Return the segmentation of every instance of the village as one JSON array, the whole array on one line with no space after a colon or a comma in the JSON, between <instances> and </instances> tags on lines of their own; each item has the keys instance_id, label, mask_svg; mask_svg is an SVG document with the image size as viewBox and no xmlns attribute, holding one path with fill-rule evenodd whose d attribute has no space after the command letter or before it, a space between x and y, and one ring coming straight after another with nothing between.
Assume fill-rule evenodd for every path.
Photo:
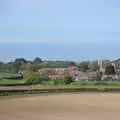
<instances>
[{"instance_id":1,"label":"village","mask_svg":"<svg viewBox=\"0 0 120 120\"><path fill-rule=\"evenodd\" d=\"M0 80L1 84L7 84L11 83L12 84L14 83L31 85L32 84L81 84L78 82L85 82L90 81L91 83L95 83L91 81L119 81L120 79L120 60L109 61L104 60L84 61L79 62L73 61L52 61L42 60L41 58L37 57L34 60L30 61L27 60L23 58L18 58L13 62L3 63L2 61L0 64Z\"/></svg>"},{"instance_id":2,"label":"village","mask_svg":"<svg viewBox=\"0 0 120 120\"><path fill-rule=\"evenodd\" d=\"M58 80L63 79L65 74L67 74L72 77L75 81L80 81L78 80L85 81L90 81L97 80L98 76L101 75L100 78L102 80L119 80L120 78L120 73L119 71L120 69L117 69L115 64L114 63L110 63L105 67L107 68L103 67L103 65L102 60L98 61L98 63L99 69L95 71L88 71L84 72L79 70L78 66L74 65L70 65L67 67L58 67L56 66L55 68L51 68L47 67L48 68L42 68L37 71L41 74L43 74L43 73L48 75L48 78L54 80Z\"/></svg>"}]
</instances>

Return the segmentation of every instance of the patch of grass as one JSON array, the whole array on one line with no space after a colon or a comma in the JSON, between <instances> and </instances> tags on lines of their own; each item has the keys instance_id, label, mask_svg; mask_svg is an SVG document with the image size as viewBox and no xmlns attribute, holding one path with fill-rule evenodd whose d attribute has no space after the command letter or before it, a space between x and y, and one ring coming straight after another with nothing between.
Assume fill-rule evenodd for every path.
<instances>
[{"instance_id":1,"label":"patch of grass","mask_svg":"<svg viewBox=\"0 0 120 120\"><path fill-rule=\"evenodd\" d=\"M6 73L0 72L0 77L4 77L4 76L8 77L9 76L13 76L17 74L10 73Z\"/></svg>"},{"instance_id":2,"label":"patch of grass","mask_svg":"<svg viewBox=\"0 0 120 120\"><path fill-rule=\"evenodd\" d=\"M106 84L102 83L104 84L100 83L101 84L97 83L99 84L84 84L86 85L82 84L78 84L70 85L71 84L67 85L43 85L39 84L35 85L30 85L31 88L46 88L47 87L52 88L56 88L54 87L59 88L120 88L120 84Z\"/></svg>"},{"instance_id":3,"label":"patch of grass","mask_svg":"<svg viewBox=\"0 0 120 120\"><path fill-rule=\"evenodd\" d=\"M25 80L23 79L11 79L13 78L9 79L7 77L19 76L19 74L9 73L0 72L0 84L5 84L3 85L7 84L5 85L10 84L21 84L25 83Z\"/></svg>"},{"instance_id":4,"label":"patch of grass","mask_svg":"<svg viewBox=\"0 0 120 120\"><path fill-rule=\"evenodd\" d=\"M0 84L20 84L25 83L25 80L21 79L22 80L14 80L2 79L1 81L0 79Z\"/></svg>"}]
</instances>

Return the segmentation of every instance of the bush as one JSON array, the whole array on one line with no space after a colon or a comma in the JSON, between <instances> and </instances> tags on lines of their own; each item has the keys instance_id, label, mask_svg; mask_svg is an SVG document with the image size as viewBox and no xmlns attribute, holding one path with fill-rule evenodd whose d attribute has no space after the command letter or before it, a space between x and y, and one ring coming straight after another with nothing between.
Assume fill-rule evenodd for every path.
<instances>
[{"instance_id":1,"label":"bush","mask_svg":"<svg viewBox=\"0 0 120 120\"><path fill-rule=\"evenodd\" d=\"M93 84L95 85L108 85L108 83L100 82L98 83Z\"/></svg>"},{"instance_id":2,"label":"bush","mask_svg":"<svg viewBox=\"0 0 120 120\"><path fill-rule=\"evenodd\" d=\"M68 76L67 75L64 79L64 84L71 84L73 81L72 77Z\"/></svg>"},{"instance_id":3,"label":"bush","mask_svg":"<svg viewBox=\"0 0 120 120\"><path fill-rule=\"evenodd\" d=\"M38 73L34 72L27 72L25 76L24 76L26 80L26 83L29 84L42 84L43 82L43 84L48 82L49 80L50 79L46 76L42 76Z\"/></svg>"},{"instance_id":4,"label":"bush","mask_svg":"<svg viewBox=\"0 0 120 120\"><path fill-rule=\"evenodd\" d=\"M42 83L42 79L40 75L34 72L31 72L27 73L25 77L27 85L28 84L38 84Z\"/></svg>"},{"instance_id":5,"label":"bush","mask_svg":"<svg viewBox=\"0 0 120 120\"><path fill-rule=\"evenodd\" d=\"M64 80L54 80L53 83L54 81L54 85L63 84L65 84Z\"/></svg>"}]
</instances>

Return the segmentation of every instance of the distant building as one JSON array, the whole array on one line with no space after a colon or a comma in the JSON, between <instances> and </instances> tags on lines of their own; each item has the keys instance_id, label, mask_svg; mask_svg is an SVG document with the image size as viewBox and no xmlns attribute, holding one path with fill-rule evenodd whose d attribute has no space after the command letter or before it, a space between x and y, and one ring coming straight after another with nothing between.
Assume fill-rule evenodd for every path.
<instances>
[{"instance_id":1,"label":"distant building","mask_svg":"<svg viewBox=\"0 0 120 120\"><path fill-rule=\"evenodd\" d=\"M50 67L46 68L42 68L37 71L41 74L47 74L50 79L63 79L65 74L68 73L72 78L77 70L77 67L75 66L69 66L67 67L62 67L48 68Z\"/></svg>"},{"instance_id":2,"label":"distant building","mask_svg":"<svg viewBox=\"0 0 120 120\"><path fill-rule=\"evenodd\" d=\"M118 80L119 79L119 75L117 74L116 67L114 63L109 63L106 68L102 68L101 67L100 72L102 72L102 75L101 80Z\"/></svg>"},{"instance_id":3,"label":"distant building","mask_svg":"<svg viewBox=\"0 0 120 120\"><path fill-rule=\"evenodd\" d=\"M48 78L52 80L63 79L64 77L60 75L49 75Z\"/></svg>"}]
</instances>

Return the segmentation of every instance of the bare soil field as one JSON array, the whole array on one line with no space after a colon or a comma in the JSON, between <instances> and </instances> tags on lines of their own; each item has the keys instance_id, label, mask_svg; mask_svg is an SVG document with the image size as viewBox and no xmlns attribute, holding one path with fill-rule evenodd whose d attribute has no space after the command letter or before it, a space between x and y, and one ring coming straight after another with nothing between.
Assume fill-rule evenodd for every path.
<instances>
[{"instance_id":1,"label":"bare soil field","mask_svg":"<svg viewBox=\"0 0 120 120\"><path fill-rule=\"evenodd\" d=\"M84 93L76 94L73 93L69 94L61 94L43 95L35 96L21 97L0 97L0 120L120 120L120 94L118 93Z\"/></svg>"}]
</instances>

